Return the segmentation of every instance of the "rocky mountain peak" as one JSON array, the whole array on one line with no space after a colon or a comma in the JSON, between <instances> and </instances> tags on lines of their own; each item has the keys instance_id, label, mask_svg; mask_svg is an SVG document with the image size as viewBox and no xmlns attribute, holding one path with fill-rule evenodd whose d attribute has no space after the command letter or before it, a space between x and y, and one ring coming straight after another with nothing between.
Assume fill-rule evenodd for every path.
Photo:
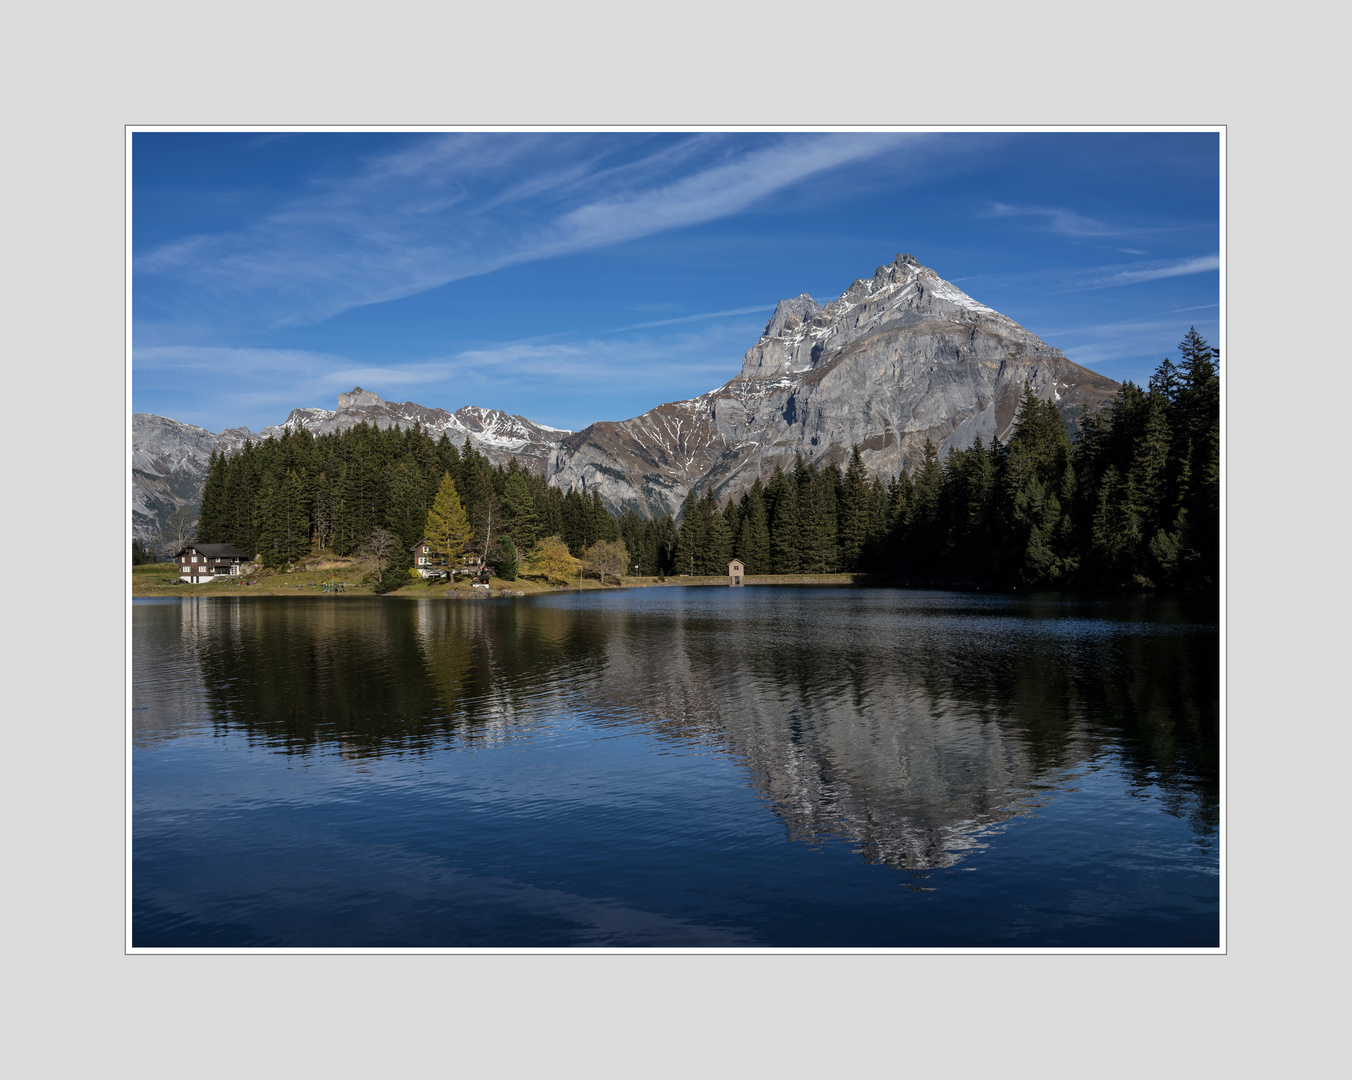
<instances>
[{"instance_id":1,"label":"rocky mountain peak","mask_svg":"<svg viewBox=\"0 0 1352 1080\"><path fill-rule=\"evenodd\" d=\"M847 465L853 446L859 445L867 470L886 477L919 464L928 439L942 456L951 449L1009 439L1025 382L1041 399L1054 401L1069 423L1111 397L1117 384L1077 365L1013 321L972 298L907 252L852 283L839 297L822 306L806 294L780 301L764 333L744 356L740 373L722 388L688 401L668 403L630 421L597 425L566 440L550 466L549 479L555 486L595 490L610 507L649 514L678 513L687 492L711 489L722 499L738 496L758 478L767 480L776 465L791 469L796 457Z\"/></svg>"},{"instance_id":2,"label":"rocky mountain peak","mask_svg":"<svg viewBox=\"0 0 1352 1080\"><path fill-rule=\"evenodd\" d=\"M375 392L363 390L359 385L351 391L339 395L338 404L338 412L347 411L352 409L372 407L384 404L381 398Z\"/></svg>"},{"instance_id":3,"label":"rocky mountain peak","mask_svg":"<svg viewBox=\"0 0 1352 1080\"><path fill-rule=\"evenodd\" d=\"M687 492L713 489L720 499L737 496L759 478L767 480L776 465L791 469L796 457L845 465L858 444L868 471L885 477L918 465L929 439L940 452L1010 437L1024 385L1057 406L1069 423L1112 397L1117 384L1083 368L1006 316L986 307L905 252L823 306L806 293L779 302L764 332L745 354L740 373L721 388L692 399L664 404L632 420L600 423L574 434L496 410L467 405L453 413L408 402L394 403L358 386L338 397L338 410L295 408L285 424L263 429L261 439L305 429L318 436L365 422L380 428L419 426L435 438L444 434L458 445L467 439L495 465L514 458L558 487L598 493L612 510L634 509L645 514L678 513ZM218 435L167 419L138 415L133 418L134 527L137 536L153 536L167 517L198 500L211 453L234 453L252 433L236 428Z\"/></svg>"},{"instance_id":4,"label":"rocky mountain peak","mask_svg":"<svg viewBox=\"0 0 1352 1080\"><path fill-rule=\"evenodd\" d=\"M822 310L822 306L806 293L801 293L796 298L779 300L771 319L763 332L762 337L782 336L783 332L795 330L809 318Z\"/></svg>"}]
</instances>

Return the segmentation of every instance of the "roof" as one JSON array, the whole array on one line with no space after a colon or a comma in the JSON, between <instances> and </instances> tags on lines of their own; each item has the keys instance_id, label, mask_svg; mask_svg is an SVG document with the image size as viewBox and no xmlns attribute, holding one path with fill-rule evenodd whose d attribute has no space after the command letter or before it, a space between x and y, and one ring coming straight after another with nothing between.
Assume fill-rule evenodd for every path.
<instances>
[{"instance_id":1,"label":"roof","mask_svg":"<svg viewBox=\"0 0 1352 1080\"><path fill-rule=\"evenodd\" d=\"M185 545L175 556L182 555L185 551L194 550L203 555L219 558L229 558L238 557L248 559L247 553L230 544L208 544L192 542Z\"/></svg>"}]
</instances>

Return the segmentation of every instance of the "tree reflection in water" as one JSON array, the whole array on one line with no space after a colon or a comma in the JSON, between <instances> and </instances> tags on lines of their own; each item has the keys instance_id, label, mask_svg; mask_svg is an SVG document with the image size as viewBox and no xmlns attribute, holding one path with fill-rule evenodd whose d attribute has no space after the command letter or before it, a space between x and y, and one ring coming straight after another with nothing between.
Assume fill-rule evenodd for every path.
<instances>
[{"instance_id":1,"label":"tree reflection in water","mask_svg":"<svg viewBox=\"0 0 1352 1080\"><path fill-rule=\"evenodd\" d=\"M1214 620L1174 601L1062 599L878 590L751 589L654 589L481 602L352 598L342 602L249 598L180 605L177 650L196 667L212 725L283 753L309 755L335 750L348 760L482 748L540 731L567 714L607 729L636 730L673 747L731 755L795 841L848 837L866 859L918 872L953 865L992 828L1044 802L1085 770L1115 761L1136 787L1156 789L1167 812L1189 821L1198 844L1213 844L1218 822L1218 637Z\"/></svg>"}]
</instances>

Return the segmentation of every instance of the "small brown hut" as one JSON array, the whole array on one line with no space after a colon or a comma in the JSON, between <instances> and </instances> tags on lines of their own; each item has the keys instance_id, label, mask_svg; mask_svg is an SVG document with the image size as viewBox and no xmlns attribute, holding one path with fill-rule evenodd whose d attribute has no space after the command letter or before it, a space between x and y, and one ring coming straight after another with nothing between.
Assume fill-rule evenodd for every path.
<instances>
[{"instance_id":1,"label":"small brown hut","mask_svg":"<svg viewBox=\"0 0 1352 1080\"><path fill-rule=\"evenodd\" d=\"M733 559L728 566L728 573L730 580L730 585L735 586L739 586L743 584L743 580L745 573L745 567L743 562L738 559Z\"/></svg>"}]
</instances>

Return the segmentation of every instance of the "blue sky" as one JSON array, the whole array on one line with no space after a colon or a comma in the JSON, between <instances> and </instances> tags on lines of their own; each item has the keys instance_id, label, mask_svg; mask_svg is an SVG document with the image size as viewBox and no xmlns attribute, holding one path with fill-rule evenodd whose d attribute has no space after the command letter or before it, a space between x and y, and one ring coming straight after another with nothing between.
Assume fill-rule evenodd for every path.
<instances>
[{"instance_id":1,"label":"blue sky","mask_svg":"<svg viewBox=\"0 0 1352 1080\"><path fill-rule=\"evenodd\" d=\"M563 429L635 416L662 402L696 396L733 378L779 299L805 292L824 302L904 251L1096 372L1141 383L1191 326L1216 343L1219 328L1220 168L1217 133L821 132L142 132L132 135L133 409L212 429L280 423L294 406L335 407L337 395L357 384L386 398L453 410L471 404L503 409Z\"/></svg>"}]
</instances>

